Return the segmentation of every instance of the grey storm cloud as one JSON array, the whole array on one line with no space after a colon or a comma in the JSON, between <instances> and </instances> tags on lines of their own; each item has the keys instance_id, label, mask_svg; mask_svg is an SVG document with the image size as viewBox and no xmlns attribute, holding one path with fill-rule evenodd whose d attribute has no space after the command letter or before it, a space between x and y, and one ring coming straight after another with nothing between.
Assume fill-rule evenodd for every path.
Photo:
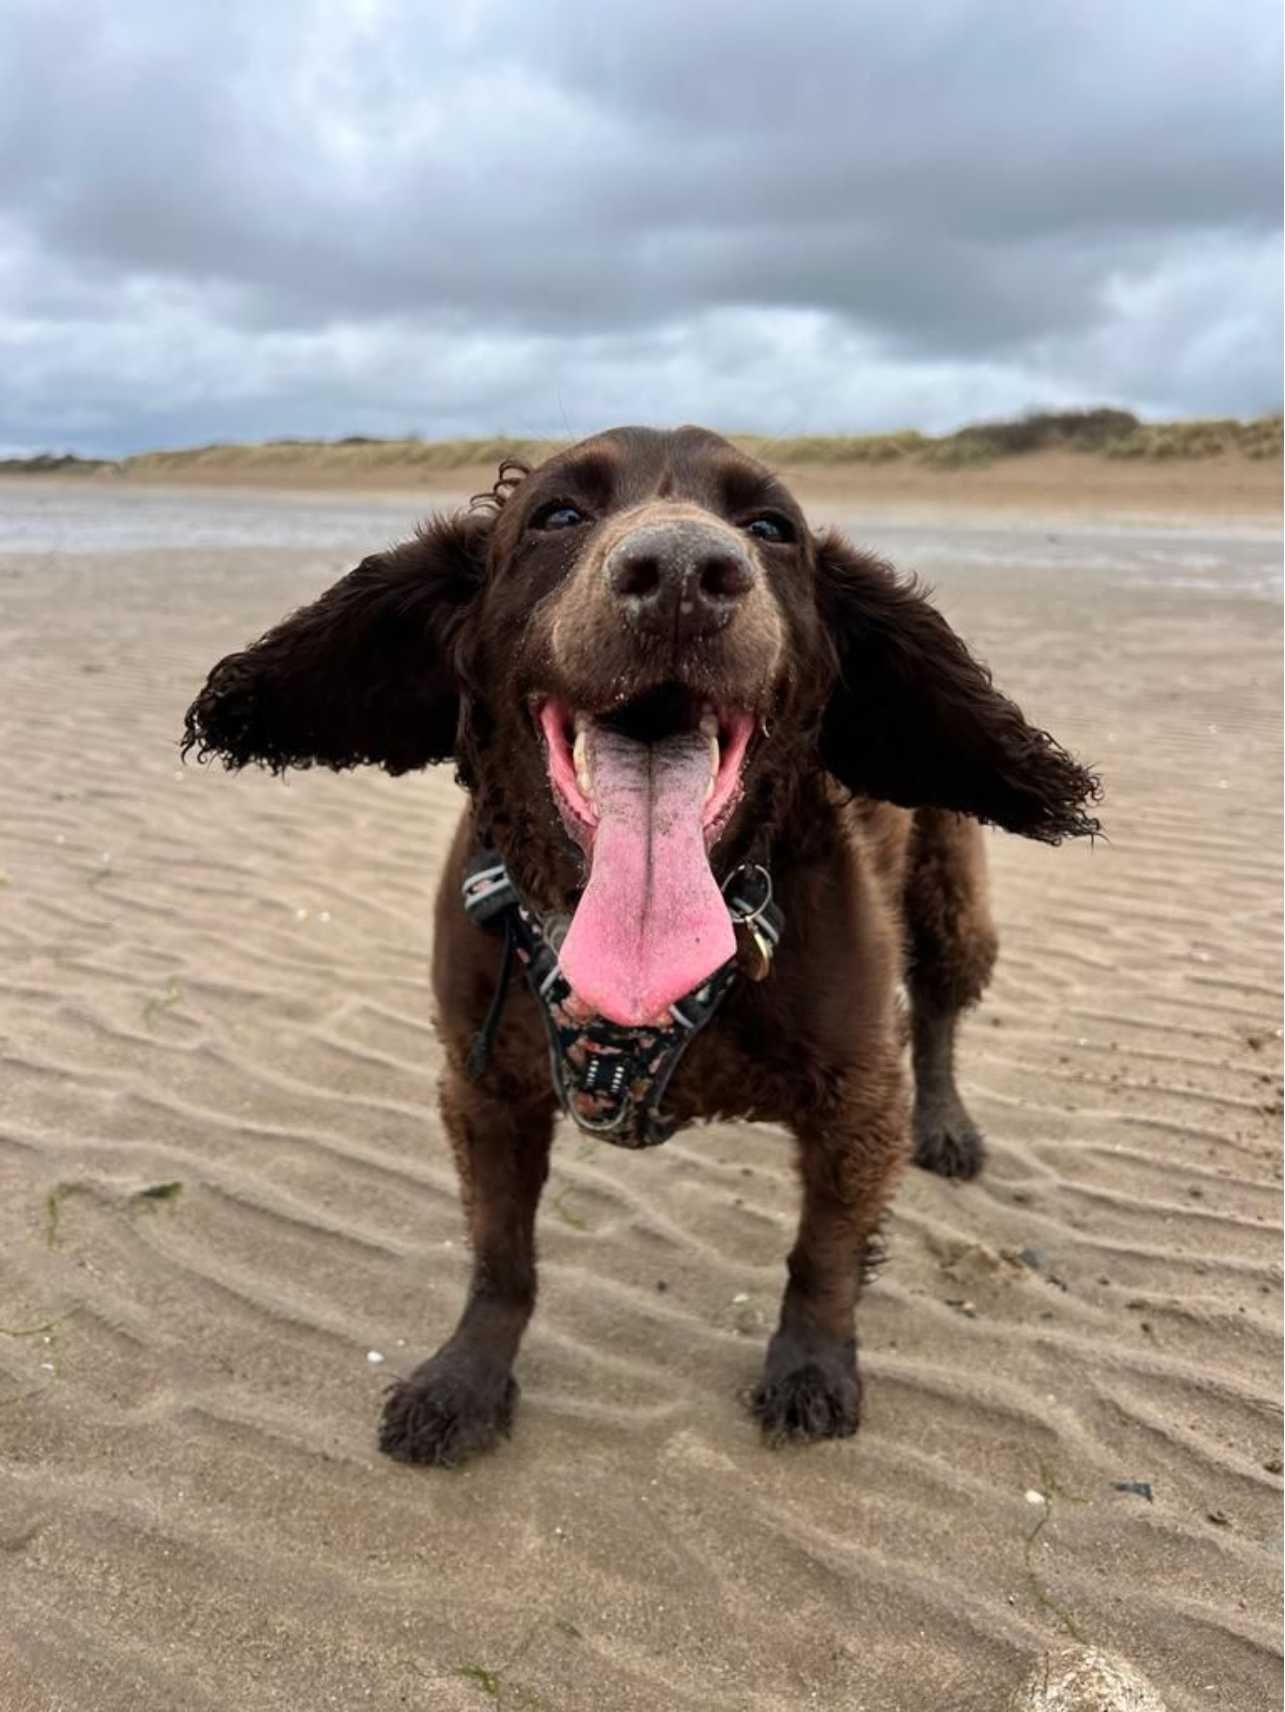
<instances>
[{"instance_id":1,"label":"grey storm cloud","mask_svg":"<svg viewBox=\"0 0 1285 1712\"><path fill-rule=\"evenodd\" d=\"M720 0L615 8L580 0L468 0L447 10L380 0L184 8L152 0L15 0L0 23L0 443L110 449L272 433L586 431L612 418L695 419L782 432L953 422L1039 403L1120 402L1157 414L1261 412L1280 402L1280 18L1269 0L1020 0L798 0L792 5Z\"/></svg>"}]
</instances>

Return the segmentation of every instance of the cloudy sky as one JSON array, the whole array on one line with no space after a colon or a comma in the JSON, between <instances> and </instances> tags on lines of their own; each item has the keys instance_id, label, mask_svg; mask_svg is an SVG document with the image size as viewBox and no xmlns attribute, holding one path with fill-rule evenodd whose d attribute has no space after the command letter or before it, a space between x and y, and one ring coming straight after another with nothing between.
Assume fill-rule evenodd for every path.
<instances>
[{"instance_id":1,"label":"cloudy sky","mask_svg":"<svg viewBox=\"0 0 1285 1712\"><path fill-rule=\"evenodd\" d=\"M312 0L6 0L0 11L0 446L109 452L276 435L582 433L616 421L687 421L787 434L916 425L933 430L1041 404L1123 403L1147 415L1254 414L1281 406L1281 40L1277 0L646 0Z\"/></svg>"}]
</instances>

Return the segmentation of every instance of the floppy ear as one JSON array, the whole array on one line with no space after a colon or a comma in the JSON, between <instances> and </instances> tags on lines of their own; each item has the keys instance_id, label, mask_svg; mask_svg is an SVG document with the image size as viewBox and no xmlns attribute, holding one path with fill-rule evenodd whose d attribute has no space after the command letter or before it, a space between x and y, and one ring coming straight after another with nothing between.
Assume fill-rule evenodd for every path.
<instances>
[{"instance_id":1,"label":"floppy ear","mask_svg":"<svg viewBox=\"0 0 1285 1712\"><path fill-rule=\"evenodd\" d=\"M825 768L852 791L908 807L936 805L1047 843L1099 831L1099 822L1086 811L1101 796L1097 777L1077 763L1049 734L1028 724L1018 707L993 688L989 671L975 659L912 578L903 580L884 562L859 552L832 532L818 542L819 603L837 656L838 678L822 724L821 749Z\"/></svg>"},{"instance_id":2,"label":"floppy ear","mask_svg":"<svg viewBox=\"0 0 1285 1712\"><path fill-rule=\"evenodd\" d=\"M448 758L453 754L458 714L458 687L453 658L458 634L483 581L489 516L465 513L428 522L412 539L386 553L370 557L314 602L281 622L250 647L218 662L186 716L182 755L194 749L201 761L217 754L231 770L255 762L276 771L319 764L339 770L369 762L397 774Z\"/></svg>"}]
</instances>

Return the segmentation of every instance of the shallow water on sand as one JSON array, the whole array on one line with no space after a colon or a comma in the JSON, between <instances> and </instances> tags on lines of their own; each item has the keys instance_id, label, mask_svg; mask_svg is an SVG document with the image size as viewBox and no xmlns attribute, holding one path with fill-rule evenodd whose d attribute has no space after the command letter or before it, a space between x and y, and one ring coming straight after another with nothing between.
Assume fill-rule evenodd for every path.
<instances>
[{"instance_id":1,"label":"shallow water on sand","mask_svg":"<svg viewBox=\"0 0 1285 1712\"><path fill-rule=\"evenodd\" d=\"M928 527L915 524L864 525L850 517L844 521L854 535L900 565L929 571L942 564L963 572L971 567L1096 576L1116 586L1266 595L1282 591L1281 533L1269 526L1171 527L1152 525L1060 523L1052 527L1033 522L975 522L961 518Z\"/></svg>"},{"instance_id":2,"label":"shallow water on sand","mask_svg":"<svg viewBox=\"0 0 1285 1712\"><path fill-rule=\"evenodd\" d=\"M465 495L342 495L77 485L10 478L0 488L0 551L79 553L175 548L284 548L349 551L359 556L405 537L428 512L467 503ZM1040 573L1095 574L1116 585L1272 595L1282 588L1281 531L1267 523L1167 527L1159 524L1044 523L1034 520L956 515L941 521L889 522L846 508L835 517L861 544L904 567L924 570L1014 567Z\"/></svg>"}]
</instances>

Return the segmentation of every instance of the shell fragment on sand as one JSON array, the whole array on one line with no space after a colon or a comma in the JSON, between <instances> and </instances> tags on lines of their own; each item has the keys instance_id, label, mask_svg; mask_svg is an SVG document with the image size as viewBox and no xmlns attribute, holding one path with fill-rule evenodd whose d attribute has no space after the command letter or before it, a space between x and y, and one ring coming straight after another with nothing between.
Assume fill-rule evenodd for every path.
<instances>
[{"instance_id":1,"label":"shell fragment on sand","mask_svg":"<svg viewBox=\"0 0 1285 1712\"><path fill-rule=\"evenodd\" d=\"M1151 1683L1123 1659L1094 1648L1072 1648L1043 1656L1009 1701L1006 1712L1167 1712L1164 1703Z\"/></svg>"}]
</instances>

